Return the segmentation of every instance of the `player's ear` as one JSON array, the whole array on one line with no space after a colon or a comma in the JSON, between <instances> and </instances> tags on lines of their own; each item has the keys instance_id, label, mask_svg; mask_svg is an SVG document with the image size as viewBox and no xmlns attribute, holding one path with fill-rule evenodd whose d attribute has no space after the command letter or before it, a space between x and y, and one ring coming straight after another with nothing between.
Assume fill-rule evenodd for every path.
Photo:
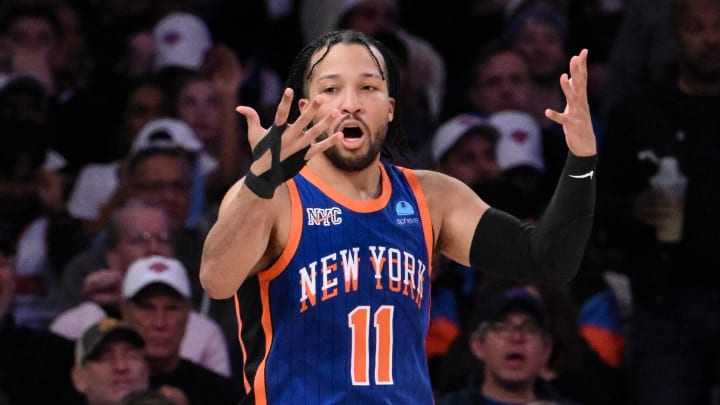
<instances>
[{"instance_id":1,"label":"player's ear","mask_svg":"<svg viewBox=\"0 0 720 405\"><path fill-rule=\"evenodd\" d=\"M388 121L391 122L393 121L394 115L395 103L395 99L392 97L391 96L388 100L389 105L388 116Z\"/></svg>"},{"instance_id":2,"label":"player's ear","mask_svg":"<svg viewBox=\"0 0 720 405\"><path fill-rule=\"evenodd\" d=\"M307 108L310 103L310 100L306 98L302 98L298 100L298 106L299 110L301 113Z\"/></svg>"}]
</instances>

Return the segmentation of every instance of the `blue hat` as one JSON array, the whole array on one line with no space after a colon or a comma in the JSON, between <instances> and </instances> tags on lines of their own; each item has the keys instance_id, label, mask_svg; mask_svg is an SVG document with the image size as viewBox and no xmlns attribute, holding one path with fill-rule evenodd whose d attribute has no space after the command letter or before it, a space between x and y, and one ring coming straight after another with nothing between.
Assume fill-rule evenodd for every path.
<instances>
[{"instance_id":1,"label":"blue hat","mask_svg":"<svg viewBox=\"0 0 720 405\"><path fill-rule=\"evenodd\" d=\"M491 295L484 306L481 322L495 322L500 320L509 313L519 311L531 315L542 329L547 330L549 326L548 318L542 302L523 287L514 287Z\"/></svg>"}]
</instances>

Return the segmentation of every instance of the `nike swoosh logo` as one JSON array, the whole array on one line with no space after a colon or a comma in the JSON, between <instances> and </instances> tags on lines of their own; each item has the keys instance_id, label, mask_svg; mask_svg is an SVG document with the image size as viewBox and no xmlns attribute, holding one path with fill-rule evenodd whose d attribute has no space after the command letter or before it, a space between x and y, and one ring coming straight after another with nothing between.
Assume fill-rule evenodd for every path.
<instances>
[{"instance_id":1,"label":"nike swoosh logo","mask_svg":"<svg viewBox=\"0 0 720 405\"><path fill-rule=\"evenodd\" d=\"M568 176L576 179L588 178L592 179L594 172L593 170L592 170L588 172L580 175L571 175L571 174Z\"/></svg>"}]
</instances>

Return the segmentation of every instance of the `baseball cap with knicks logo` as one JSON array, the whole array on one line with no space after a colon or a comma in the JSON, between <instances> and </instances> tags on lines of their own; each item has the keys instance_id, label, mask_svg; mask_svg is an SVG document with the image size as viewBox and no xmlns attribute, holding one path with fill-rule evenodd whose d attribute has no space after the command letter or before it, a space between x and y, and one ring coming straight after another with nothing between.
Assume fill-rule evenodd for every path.
<instances>
[{"instance_id":1,"label":"baseball cap with knicks logo","mask_svg":"<svg viewBox=\"0 0 720 405\"><path fill-rule=\"evenodd\" d=\"M529 114L525 112L509 110L503 110L495 113L489 117L490 123L498 129L500 136L496 150L496 159L499 167L503 170L525 165L540 171L545 171L545 164L543 155L542 136L540 126L536 120Z\"/></svg>"},{"instance_id":2,"label":"baseball cap with knicks logo","mask_svg":"<svg viewBox=\"0 0 720 405\"><path fill-rule=\"evenodd\" d=\"M490 139L497 140L499 137L499 133L492 123L485 119L476 115L470 114L459 114L440 125L434 135L431 142L431 152L432 158L435 162L439 162L447 152L454 147L460 139L472 130L478 130L487 135Z\"/></svg>"},{"instance_id":3,"label":"baseball cap with knicks logo","mask_svg":"<svg viewBox=\"0 0 720 405\"><path fill-rule=\"evenodd\" d=\"M169 287L185 298L191 298L191 289L189 280L186 269L177 259L154 255L146 258L138 259L130 265L123 281L122 290L122 295L124 299L133 298L146 287L152 284L161 284Z\"/></svg>"},{"instance_id":4,"label":"baseball cap with knicks logo","mask_svg":"<svg viewBox=\"0 0 720 405\"><path fill-rule=\"evenodd\" d=\"M172 12L163 17L153 28L153 35L156 48L154 63L154 70L158 71L166 67L176 66L195 70L202 66L207 52L213 45L211 33L205 21L195 14L186 12Z\"/></svg>"}]
</instances>

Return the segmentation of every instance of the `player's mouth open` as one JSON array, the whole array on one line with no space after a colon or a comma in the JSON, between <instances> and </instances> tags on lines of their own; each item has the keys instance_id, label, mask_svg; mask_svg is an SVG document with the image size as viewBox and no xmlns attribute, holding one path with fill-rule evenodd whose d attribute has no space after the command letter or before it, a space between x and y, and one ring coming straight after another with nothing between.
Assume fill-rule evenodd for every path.
<instances>
[{"instance_id":1,"label":"player's mouth open","mask_svg":"<svg viewBox=\"0 0 720 405\"><path fill-rule=\"evenodd\" d=\"M357 139L361 137L362 135L362 130L358 127L344 127L342 131L345 139Z\"/></svg>"}]
</instances>

